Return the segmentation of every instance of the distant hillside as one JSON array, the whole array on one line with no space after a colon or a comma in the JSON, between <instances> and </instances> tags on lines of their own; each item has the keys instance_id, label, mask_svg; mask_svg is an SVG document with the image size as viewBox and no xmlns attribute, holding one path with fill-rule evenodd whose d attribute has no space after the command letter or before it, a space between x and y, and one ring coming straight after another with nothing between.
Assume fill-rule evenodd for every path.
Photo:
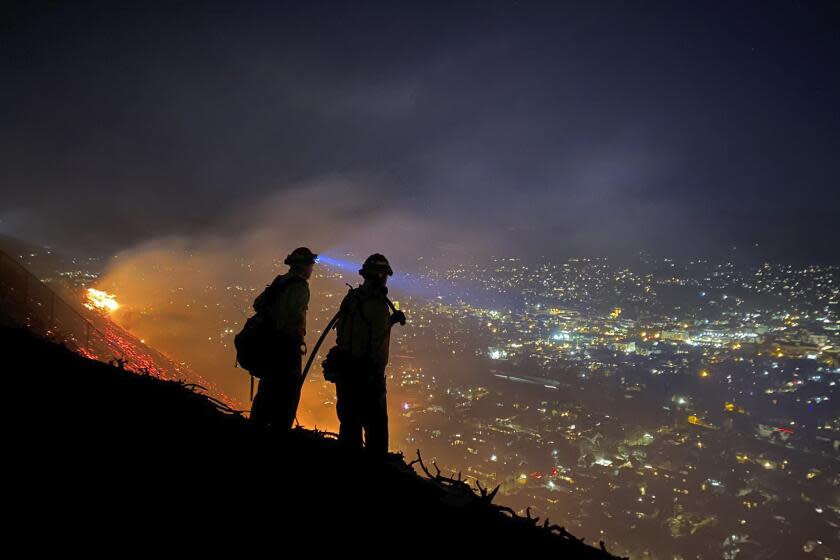
<instances>
[{"instance_id":1,"label":"distant hillside","mask_svg":"<svg viewBox=\"0 0 840 560\"><path fill-rule=\"evenodd\" d=\"M97 270L102 266L98 260L85 258L71 258L54 249L34 244L11 236L0 234L0 250L6 253L23 265L37 277L47 282L63 296L70 294L77 285L76 279L60 277L59 271L73 271L82 268L86 270Z\"/></svg>"},{"instance_id":2,"label":"distant hillside","mask_svg":"<svg viewBox=\"0 0 840 560\"><path fill-rule=\"evenodd\" d=\"M281 558L284 547L303 546L310 550L337 546L374 553L434 552L442 558L450 552L493 553L511 549L521 553L548 552L555 558L607 559L613 556L582 543L549 521L525 519L492 502L492 491L473 491L465 483L436 474L434 465L415 463L420 475L398 455L385 461L342 450L330 436L300 429L284 438L254 429L247 420L200 393L194 386L137 374L80 356L20 329L0 328L0 355L4 356L9 398L15 420L7 456L14 458L8 479L22 492L10 502L19 519L34 519L38 531L53 538L59 533L99 539L96 535L120 536L124 545L148 546L150 541L163 538L249 550L258 543L275 545Z\"/></svg>"}]
</instances>

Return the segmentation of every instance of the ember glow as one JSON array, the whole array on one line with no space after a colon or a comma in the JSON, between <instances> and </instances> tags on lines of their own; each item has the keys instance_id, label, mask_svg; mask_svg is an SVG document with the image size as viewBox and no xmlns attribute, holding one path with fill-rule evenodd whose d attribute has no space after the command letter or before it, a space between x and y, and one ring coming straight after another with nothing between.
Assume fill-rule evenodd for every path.
<instances>
[{"instance_id":1,"label":"ember glow","mask_svg":"<svg viewBox=\"0 0 840 560\"><path fill-rule=\"evenodd\" d=\"M86 292L86 301L84 304L88 309L101 311L102 312L113 312L120 308L119 303L115 300L115 295L99 290L92 288L88 288Z\"/></svg>"}]
</instances>

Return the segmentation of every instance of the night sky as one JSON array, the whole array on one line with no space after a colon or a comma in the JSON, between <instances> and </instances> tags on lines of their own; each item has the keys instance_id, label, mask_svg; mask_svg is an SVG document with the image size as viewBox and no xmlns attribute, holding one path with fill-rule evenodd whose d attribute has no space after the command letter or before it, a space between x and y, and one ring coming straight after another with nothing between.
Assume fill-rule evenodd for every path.
<instances>
[{"instance_id":1,"label":"night sky","mask_svg":"<svg viewBox=\"0 0 840 560\"><path fill-rule=\"evenodd\" d=\"M657 254L726 257L732 254L797 262L840 262L840 2L631 3L492 2L410 3L392 2L283 2L124 8L114 3L28 3L4 15L0 40L0 232L77 253L108 254L163 237L228 236L248 228L250 212L272 201L259 220L283 222L294 213L301 233L287 244L305 243L316 230L336 240L370 223L411 224L400 238L373 229L366 240L387 237L387 250L408 252L466 250L541 256Z\"/></svg>"}]
</instances>

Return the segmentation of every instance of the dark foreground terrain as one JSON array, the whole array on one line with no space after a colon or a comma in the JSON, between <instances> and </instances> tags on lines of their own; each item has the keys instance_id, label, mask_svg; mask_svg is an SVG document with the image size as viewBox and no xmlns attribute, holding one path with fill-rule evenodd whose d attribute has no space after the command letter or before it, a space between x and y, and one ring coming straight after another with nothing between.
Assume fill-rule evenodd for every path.
<instances>
[{"instance_id":1,"label":"dark foreground terrain","mask_svg":"<svg viewBox=\"0 0 840 560\"><path fill-rule=\"evenodd\" d=\"M0 349L11 408L4 455L7 468L6 510L13 513L7 526L34 549L57 548L66 552L105 550L118 557L148 549L164 552L234 551L237 556L256 554L271 556L314 554L339 547L349 554L364 552L376 555L430 553L443 556L453 553L547 552L555 558L604 559L612 556L578 541L558 526L521 517L492 502L491 490L472 489L464 483L438 475L433 465L416 463L418 475L409 463L417 457L391 457L386 461L343 451L330 436L300 429L283 438L253 429L246 419L209 399L194 387L127 372L117 366L94 362L20 329L0 328Z\"/></svg>"}]
</instances>

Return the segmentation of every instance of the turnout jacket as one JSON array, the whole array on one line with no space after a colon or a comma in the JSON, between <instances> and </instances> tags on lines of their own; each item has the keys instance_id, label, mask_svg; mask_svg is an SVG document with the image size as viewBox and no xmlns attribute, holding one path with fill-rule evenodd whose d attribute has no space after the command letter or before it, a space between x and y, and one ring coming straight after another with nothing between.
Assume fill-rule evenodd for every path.
<instances>
[{"instance_id":1,"label":"turnout jacket","mask_svg":"<svg viewBox=\"0 0 840 560\"><path fill-rule=\"evenodd\" d=\"M303 341L306 333L306 316L310 295L308 283L305 279L290 272L276 277L269 288L254 303L254 307L257 312L264 312L271 322L278 333L292 340Z\"/></svg>"},{"instance_id":2,"label":"turnout jacket","mask_svg":"<svg viewBox=\"0 0 840 560\"><path fill-rule=\"evenodd\" d=\"M363 285L350 291L341 303L342 314L337 325L337 345L350 353L353 357L361 359L378 372L383 372L389 360L390 333L392 325L390 308L387 299L387 286L374 286L365 282Z\"/></svg>"}]
</instances>

